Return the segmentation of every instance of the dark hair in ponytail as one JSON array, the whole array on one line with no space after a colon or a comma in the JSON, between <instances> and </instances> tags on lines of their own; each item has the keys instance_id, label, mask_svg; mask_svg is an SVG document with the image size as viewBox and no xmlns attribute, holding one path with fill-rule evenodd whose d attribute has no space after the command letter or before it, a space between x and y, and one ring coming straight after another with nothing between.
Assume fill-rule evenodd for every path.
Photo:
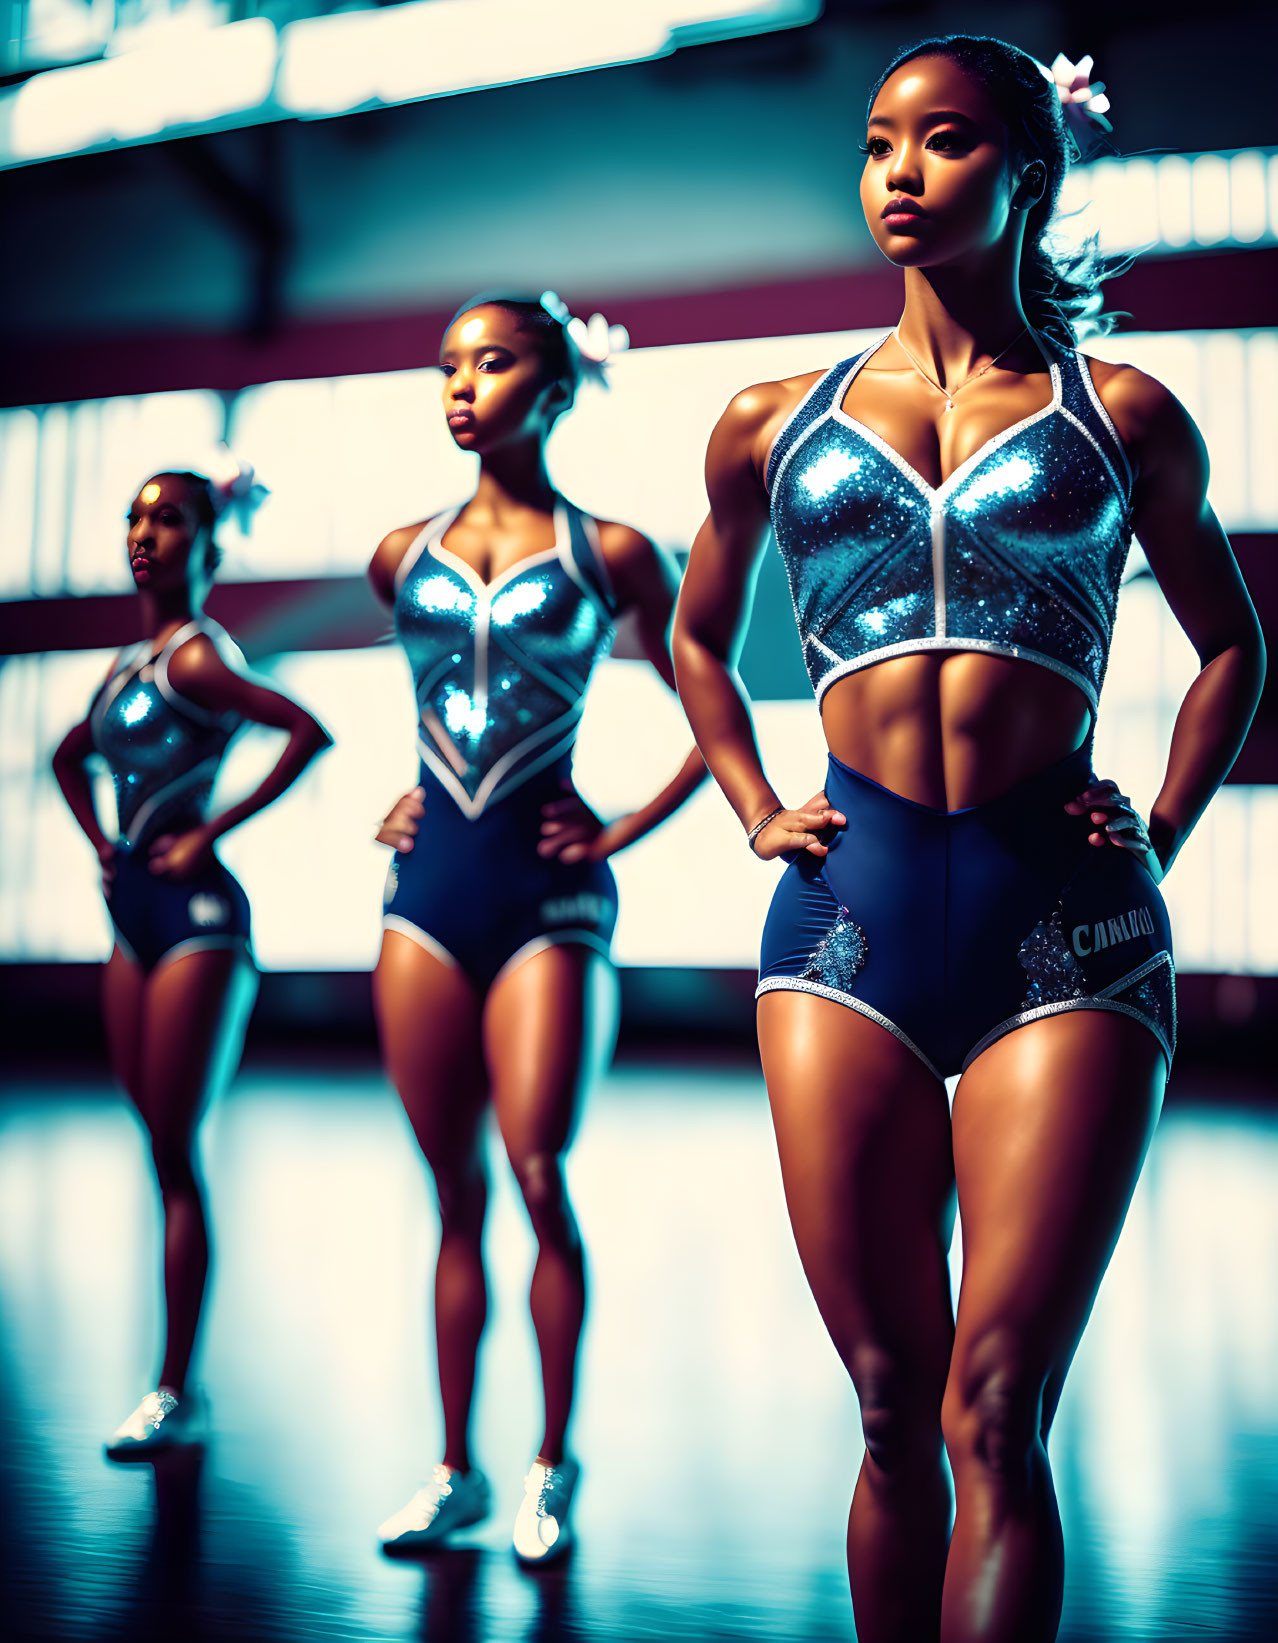
<instances>
[{"instance_id":1,"label":"dark hair in ponytail","mask_svg":"<svg viewBox=\"0 0 1278 1643\"><path fill-rule=\"evenodd\" d=\"M918 57L947 57L983 87L1008 127L1014 160L1019 162L1038 161L1045 167L1046 184L1041 198L1027 213L1020 274L1020 299L1030 326L1057 344L1071 349L1082 336L1112 331L1117 316L1103 312L1100 284L1125 264L1110 265L1099 253L1094 235L1076 249L1053 243L1050 226L1065 175L1077 150L1064 122L1058 90L1030 55L1005 41L985 36L949 35L925 40L899 53L878 78L869 97L870 110L885 81L903 64Z\"/></svg>"}]
</instances>

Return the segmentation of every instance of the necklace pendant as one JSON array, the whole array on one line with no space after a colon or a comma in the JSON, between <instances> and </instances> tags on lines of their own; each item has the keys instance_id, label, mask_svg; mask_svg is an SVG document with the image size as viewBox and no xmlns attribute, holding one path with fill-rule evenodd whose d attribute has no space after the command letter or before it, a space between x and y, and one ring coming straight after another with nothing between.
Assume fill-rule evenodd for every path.
<instances>
[{"instance_id":1,"label":"necklace pendant","mask_svg":"<svg viewBox=\"0 0 1278 1643\"><path fill-rule=\"evenodd\" d=\"M946 412L952 411L953 407L953 399L947 398L946 406L945 408Z\"/></svg>"}]
</instances>

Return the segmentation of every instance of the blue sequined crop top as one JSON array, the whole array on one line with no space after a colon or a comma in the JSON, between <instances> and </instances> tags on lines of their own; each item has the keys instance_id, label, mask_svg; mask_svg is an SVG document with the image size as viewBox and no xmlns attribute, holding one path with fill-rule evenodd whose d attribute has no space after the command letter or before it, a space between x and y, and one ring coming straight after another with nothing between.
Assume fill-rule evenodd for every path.
<instances>
[{"instance_id":1,"label":"blue sequined crop top","mask_svg":"<svg viewBox=\"0 0 1278 1643\"><path fill-rule=\"evenodd\" d=\"M169 681L169 662L178 648L197 634L205 634L238 672L244 665L242 654L222 628L208 618L187 622L154 656L150 639L125 650L90 708L89 721L94 747L106 762L114 783L120 844L133 848L179 823L187 827L204 819L218 769L227 747L243 720L236 714L213 713L178 693Z\"/></svg>"},{"instance_id":2,"label":"blue sequined crop top","mask_svg":"<svg viewBox=\"0 0 1278 1643\"><path fill-rule=\"evenodd\" d=\"M1081 690L1095 715L1107 660L1121 577L1130 545L1131 470L1117 432L1098 398L1086 360L1074 351L1053 350L1038 338L1051 372L1051 403L989 440L934 489L890 445L841 409L850 384L881 341L826 373L806 395L774 441L766 472L775 537L786 569L808 672L819 701L836 679L890 657L928 650L979 651L1031 661L1065 676Z\"/></svg>"},{"instance_id":3,"label":"blue sequined crop top","mask_svg":"<svg viewBox=\"0 0 1278 1643\"><path fill-rule=\"evenodd\" d=\"M418 746L423 760L468 817L473 817L572 748L593 664L609 649L614 635L615 598L603 563L594 521L561 499L554 509L555 547L517 562L488 584L469 565L440 544L461 509L456 507L426 524L398 569L394 621L412 670L419 716Z\"/></svg>"}]
</instances>

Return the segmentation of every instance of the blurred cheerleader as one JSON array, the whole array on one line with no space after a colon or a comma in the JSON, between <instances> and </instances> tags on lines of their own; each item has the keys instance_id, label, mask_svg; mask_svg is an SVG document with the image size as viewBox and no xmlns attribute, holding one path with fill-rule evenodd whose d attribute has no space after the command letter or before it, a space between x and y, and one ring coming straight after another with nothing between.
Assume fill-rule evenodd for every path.
<instances>
[{"instance_id":1,"label":"blurred cheerleader","mask_svg":"<svg viewBox=\"0 0 1278 1643\"><path fill-rule=\"evenodd\" d=\"M377 837L394 848L375 993L384 1057L435 1181L441 1218L434 1315L446 1443L431 1480L378 1533L388 1547L428 1546L488 1515L490 1486L471 1462L468 1431L478 1345L485 1319L483 1112L490 1099L539 1246L529 1299L541 1357L546 1422L514 1530L515 1551L532 1564L559 1555L570 1543L568 1513L578 1468L564 1451L586 1295L581 1242L562 1168L584 1089L611 1045L613 1014L607 962L618 902L608 858L655 827L689 797L706 773L695 750L648 806L604 825L572 789L572 749L588 680L623 611L632 613L644 651L664 683L674 687L668 640L676 580L650 540L629 526L595 520L558 495L547 472L544 445L584 375L601 380L609 349L625 345L624 333L595 317L587 327L548 292L541 299L485 294L461 307L442 339L443 405L455 443L480 457L477 489L468 503L386 537L369 568L373 587L393 612L413 672L419 715L420 785L396 804Z\"/></svg>"},{"instance_id":2,"label":"blurred cheerleader","mask_svg":"<svg viewBox=\"0 0 1278 1643\"><path fill-rule=\"evenodd\" d=\"M235 1072L256 990L246 894L214 854L216 840L279 796L330 741L320 724L289 698L246 675L242 653L203 609L220 556L213 537L217 518L232 503L248 507L262 492L243 469L221 484L192 472L160 472L146 482L130 505L126 543L144 637L118 656L84 719L67 734L53 758L55 777L77 821L99 856L115 943L104 976L103 1013L111 1065L147 1125L163 1207L166 1329L158 1384L107 1441L107 1455L121 1460L191 1437L196 1407L186 1382L205 1291L209 1251L203 1196L194 1155L195 1133L204 1105ZM272 771L252 793L217 816L208 816L212 787L227 746L241 725L251 722L284 730L289 739ZM95 753L104 759L116 788L117 838L108 838L97 815L86 760Z\"/></svg>"}]
</instances>

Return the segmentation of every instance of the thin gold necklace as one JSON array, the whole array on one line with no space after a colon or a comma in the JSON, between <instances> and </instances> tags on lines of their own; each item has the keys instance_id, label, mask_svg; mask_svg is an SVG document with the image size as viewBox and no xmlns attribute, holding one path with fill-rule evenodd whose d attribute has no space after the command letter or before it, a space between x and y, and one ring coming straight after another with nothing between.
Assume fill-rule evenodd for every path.
<instances>
[{"instance_id":1,"label":"thin gold necklace","mask_svg":"<svg viewBox=\"0 0 1278 1643\"><path fill-rule=\"evenodd\" d=\"M926 372L904 343L899 332L899 326L893 328L893 334L902 350L917 373L946 399L946 412L952 410L954 396L968 385L981 377L1003 358L1029 329L1026 324L1002 350L978 370L971 372L954 389L947 389Z\"/></svg>"}]
</instances>

